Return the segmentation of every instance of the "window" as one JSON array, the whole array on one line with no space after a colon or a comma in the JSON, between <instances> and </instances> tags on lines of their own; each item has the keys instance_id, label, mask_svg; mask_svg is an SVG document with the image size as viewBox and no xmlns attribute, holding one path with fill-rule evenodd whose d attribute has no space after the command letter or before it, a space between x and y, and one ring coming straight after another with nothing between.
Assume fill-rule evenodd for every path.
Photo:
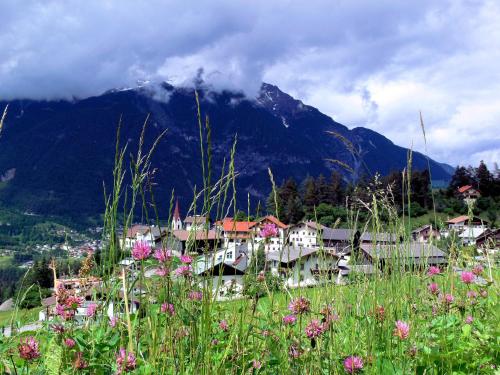
<instances>
[{"instance_id":1,"label":"window","mask_svg":"<svg viewBox=\"0 0 500 375\"><path fill-rule=\"evenodd\" d=\"M300 265L300 270L303 271L305 267L305 263L303 262L301 262Z\"/></svg>"},{"instance_id":2,"label":"window","mask_svg":"<svg viewBox=\"0 0 500 375\"><path fill-rule=\"evenodd\" d=\"M231 259L232 259L233 255L233 252L232 251L228 251L226 255L226 258Z\"/></svg>"}]
</instances>

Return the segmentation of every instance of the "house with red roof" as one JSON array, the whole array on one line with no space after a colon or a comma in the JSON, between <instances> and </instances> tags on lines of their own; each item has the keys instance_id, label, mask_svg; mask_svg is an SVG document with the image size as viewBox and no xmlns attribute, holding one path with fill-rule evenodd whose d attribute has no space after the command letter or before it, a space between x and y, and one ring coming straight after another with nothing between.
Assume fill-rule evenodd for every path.
<instances>
[{"instance_id":1,"label":"house with red roof","mask_svg":"<svg viewBox=\"0 0 500 375\"><path fill-rule=\"evenodd\" d=\"M470 217L466 215L462 215L451 219L446 222L449 230L453 230L461 232L463 230L467 228L481 228L487 226L488 222L484 220L479 217L475 216Z\"/></svg>"},{"instance_id":2,"label":"house with red roof","mask_svg":"<svg viewBox=\"0 0 500 375\"><path fill-rule=\"evenodd\" d=\"M473 201L481 196L480 192L471 185L466 185L459 188L458 189L458 195L467 201Z\"/></svg>"}]
</instances>

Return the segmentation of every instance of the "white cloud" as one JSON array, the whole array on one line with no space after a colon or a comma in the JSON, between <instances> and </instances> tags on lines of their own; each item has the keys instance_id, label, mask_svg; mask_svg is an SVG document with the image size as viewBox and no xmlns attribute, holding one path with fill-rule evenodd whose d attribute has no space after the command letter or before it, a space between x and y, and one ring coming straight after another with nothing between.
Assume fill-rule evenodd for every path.
<instances>
[{"instance_id":1,"label":"white cloud","mask_svg":"<svg viewBox=\"0 0 500 375\"><path fill-rule=\"evenodd\" d=\"M417 111L422 110L428 135L428 148L431 158L450 163L476 164L482 158L491 163L498 160L500 145L499 133L500 69L497 63L500 59L500 4L494 0L431 1L407 2L396 1L376 2L369 0L345 1L316 0L305 3L291 0L271 1L169 1L127 2L116 0L23 1L5 0L0 3L0 52L0 98L65 98L95 95L111 88L135 85L137 79L166 79L174 83L189 83L201 67L205 78L217 88L243 89L249 95L255 95L262 80L271 82L350 127L366 126L380 132L399 144L424 151Z\"/></svg>"}]
</instances>

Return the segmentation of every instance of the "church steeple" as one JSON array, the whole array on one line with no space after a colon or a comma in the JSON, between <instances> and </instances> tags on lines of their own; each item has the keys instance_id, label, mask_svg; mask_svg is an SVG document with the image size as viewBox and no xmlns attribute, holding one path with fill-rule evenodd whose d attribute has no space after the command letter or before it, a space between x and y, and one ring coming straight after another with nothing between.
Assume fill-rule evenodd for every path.
<instances>
[{"instance_id":1,"label":"church steeple","mask_svg":"<svg viewBox=\"0 0 500 375\"><path fill-rule=\"evenodd\" d=\"M181 230L182 228L182 221L180 217L179 203L177 198L172 220L172 229L175 230Z\"/></svg>"}]
</instances>

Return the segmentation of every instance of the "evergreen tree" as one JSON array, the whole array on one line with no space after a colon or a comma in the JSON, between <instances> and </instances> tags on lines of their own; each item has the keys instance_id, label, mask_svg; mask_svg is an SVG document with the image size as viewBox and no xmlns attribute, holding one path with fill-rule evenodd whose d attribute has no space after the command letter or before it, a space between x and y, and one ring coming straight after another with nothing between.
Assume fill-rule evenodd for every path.
<instances>
[{"instance_id":1,"label":"evergreen tree","mask_svg":"<svg viewBox=\"0 0 500 375\"><path fill-rule=\"evenodd\" d=\"M316 181L316 183L317 199L318 203L329 203L329 187L327 182L325 178L322 174L320 174Z\"/></svg>"},{"instance_id":2,"label":"evergreen tree","mask_svg":"<svg viewBox=\"0 0 500 375\"><path fill-rule=\"evenodd\" d=\"M450 196L456 195L459 188L466 185L475 185L474 182L473 175L470 170L464 167L460 166L456 168L456 169L452 177L448 188L448 192Z\"/></svg>"},{"instance_id":3,"label":"evergreen tree","mask_svg":"<svg viewBox=\"0 0 500 375\"><path fill-rule=\"evenodd\" d=\"M313 212L314 207L318 206L318 194L316 186L316 180L312 177L307 177L303 184L304 186L303 190L304 190L303 196L304 196L303 200L304 208L308 213Z\"/></svg>"},{"instance_id":4,"label":"evergreen tree","mask_svg":"<svg viewBox=\"0 0 500 375\"><path fill-rule=\"evenodd\" d=\"M475 176L477 181L479 191L481 192L482 196L487 197L491 196L493 192L494 186L494 180L493 176L488 169L485 163L481 161L479 166L476 170Z\"/></svg>"},{"instance_id":5,"label":"evergreen tree","mask_svg":"<svg viewBox=\"0 0 500 375\"><path fill-rule=\"evenodd\" d=\"M330 178L330 182L328 186L328 203L334 205L344 205L345 196L343 188L344 184L342 176L338 171L334 171Z\"/></svg>"}]
</instances>

